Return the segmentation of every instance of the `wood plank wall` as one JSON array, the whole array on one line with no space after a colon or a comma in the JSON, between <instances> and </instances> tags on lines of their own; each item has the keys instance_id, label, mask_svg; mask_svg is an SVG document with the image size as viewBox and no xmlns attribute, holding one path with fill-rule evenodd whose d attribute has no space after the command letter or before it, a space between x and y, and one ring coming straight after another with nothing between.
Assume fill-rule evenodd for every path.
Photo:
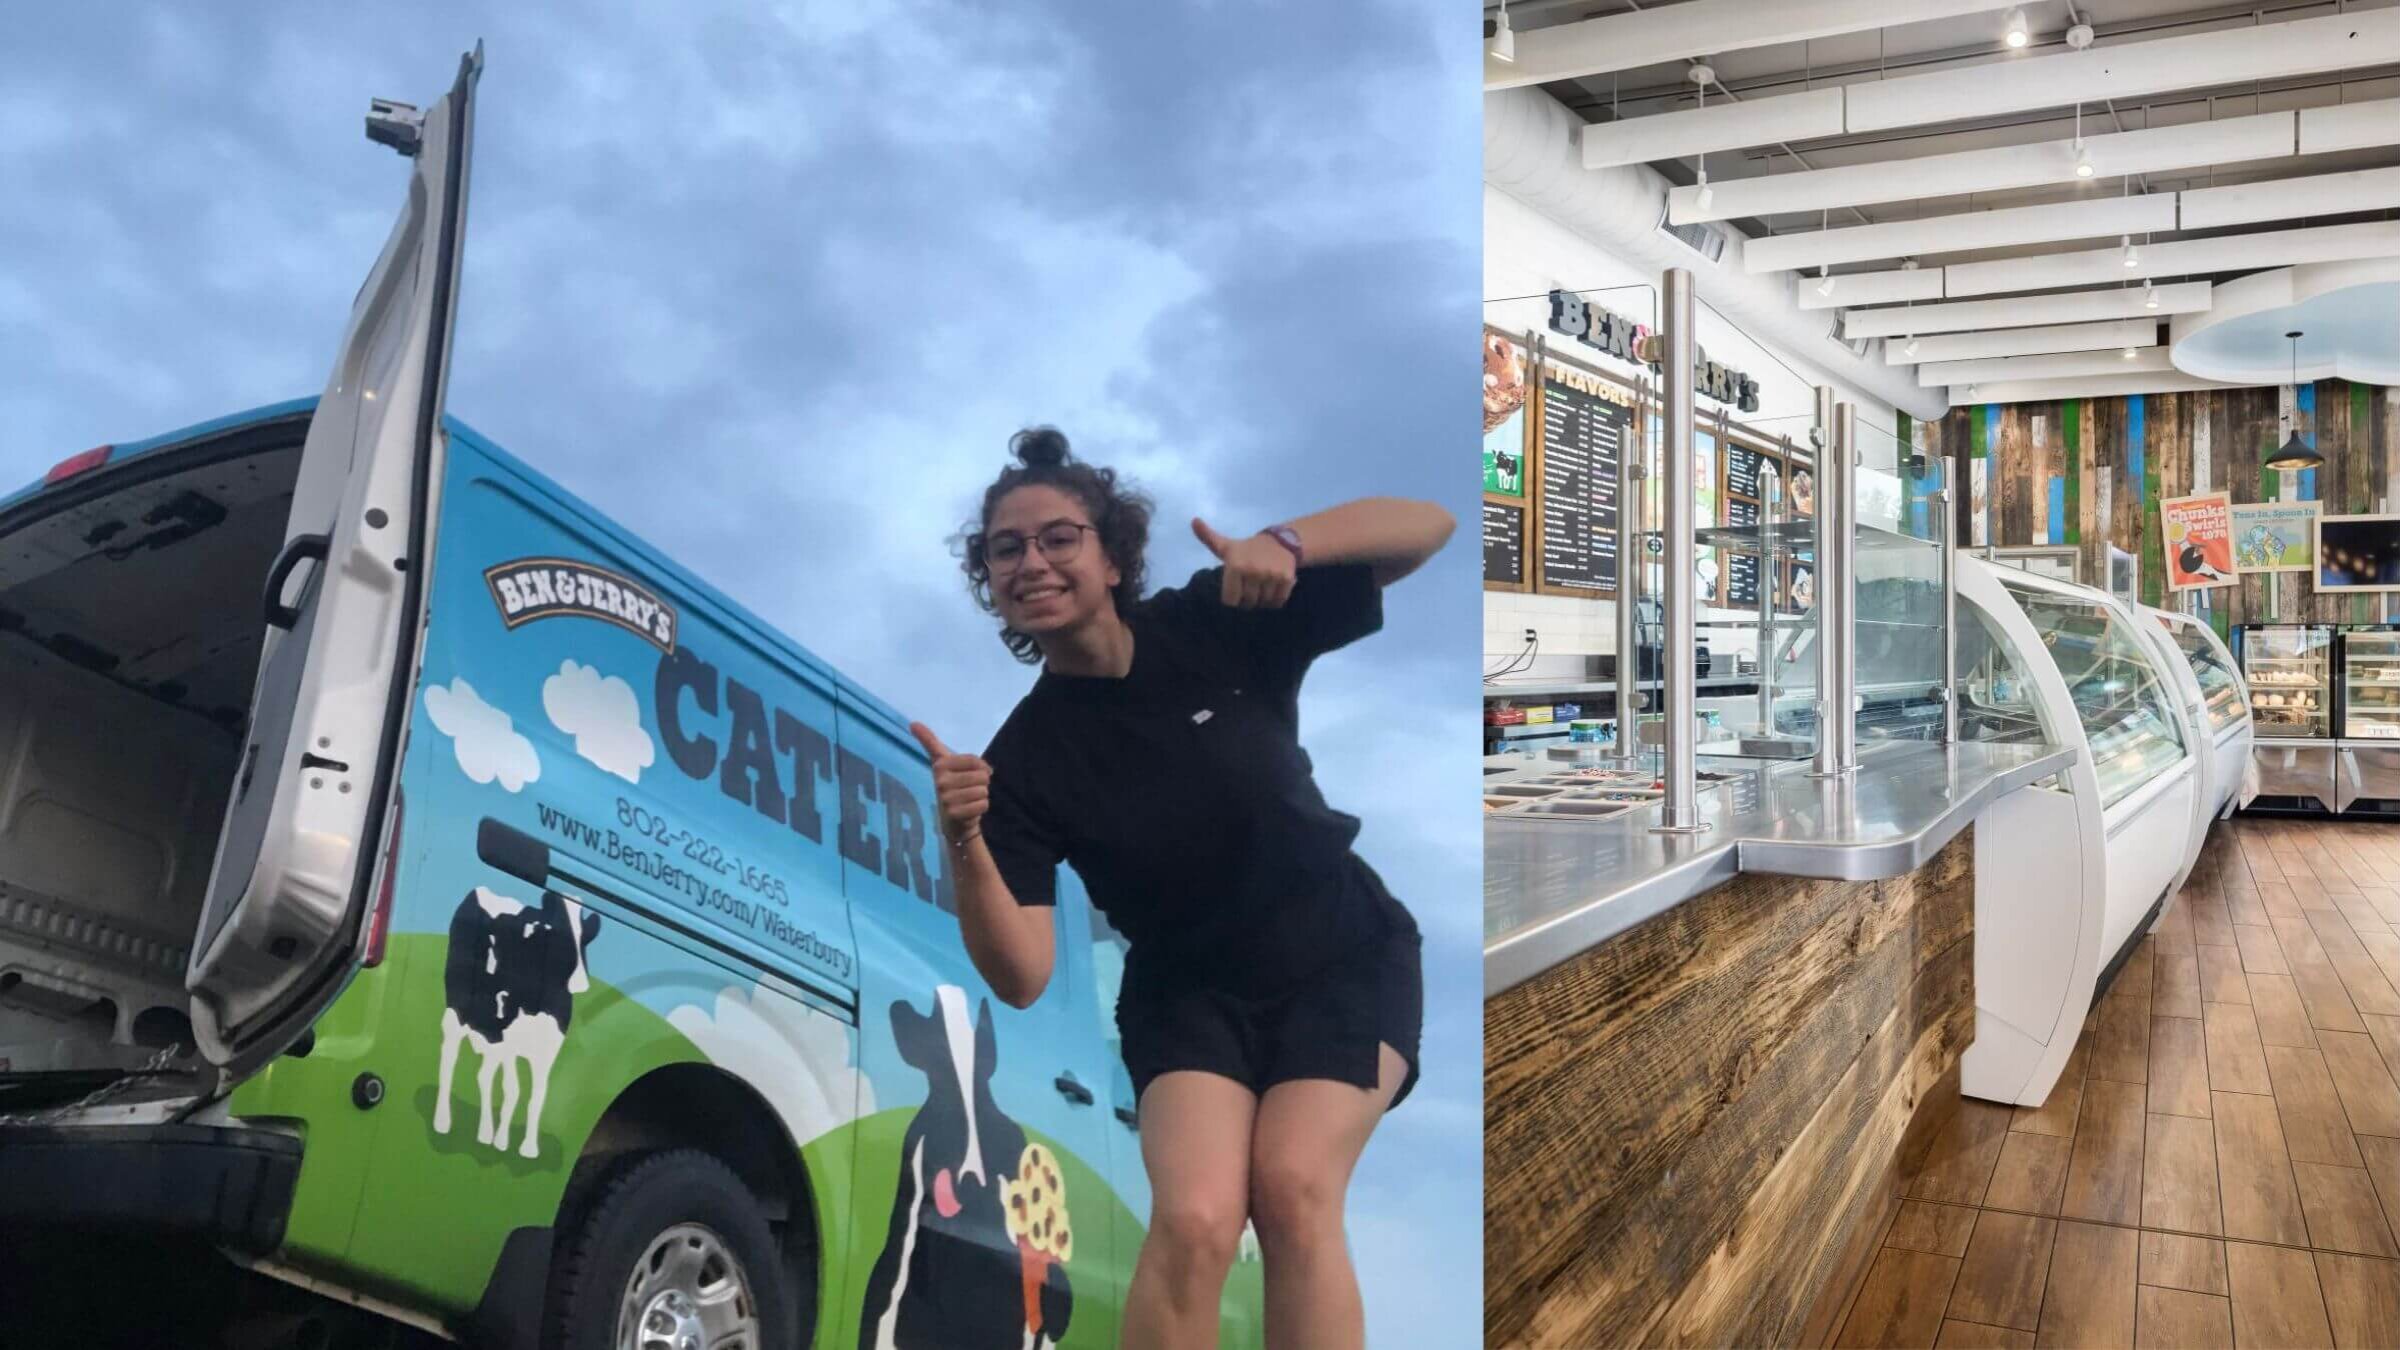
<instances>
[{"instance_id":1,"label":"wood plank wall","mask_svg":"<svg viewBox=\"0 0 2400 1350\"><path fill-rule=\"evenodd\" d=\"M1956 1062L1973 1033L1971 828L1915 873L1870 884L1745 875L1486 1003L1486 1340L1493 1347L1821 1344L1899 1196L1909 1156L1921 1157L1928 1121L1956 1108Z\"/></svg>"},{"instance_id":2,"label":"wood plank wall","mask_svg":"<svg viewBox=\"0 0 2400 1350\"><path fill-rule=\"evenodd\" d=\"M2222 489L2238 502L2316 499L2328 515L2400 513L2400 398L2389 388L2328 379L2293 390L2266 387L1957 408L1925 429L1926 449L1935 456L1986 457L1997 545L2075 544L2087 583L2101 584L2109 544L2140 553L2144 602L2161 605L2164 575L2157 500ZM2275 619L2282 622L2363 623L2382 619L2378 601L2366 595L2317 595L2307 575L2296 573L2246 578L2234 587L2210 591L2209 617L2217 626L2268 621L2267 590L2276 585ZM2297 428L2327 460L2323 469L2285 476L2262 468L2261 456L2284 437L2281 410L2287 397L2297 406ZM1962 522L1961 540L1974 538L1972 522Z\"/></svg>"}]
</instances>

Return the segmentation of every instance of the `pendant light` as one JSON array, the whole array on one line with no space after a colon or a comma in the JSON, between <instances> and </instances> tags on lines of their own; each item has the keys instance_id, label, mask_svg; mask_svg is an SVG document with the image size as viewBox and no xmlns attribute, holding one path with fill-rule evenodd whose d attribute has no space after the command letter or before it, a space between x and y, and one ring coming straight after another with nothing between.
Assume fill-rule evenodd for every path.
<instances>
[{"instance_id":1,"label":"pendant light","mask_svg":"<svg viewBox=\"0 0 2400 1350\"><path fill-rule=\"evenodd\" d=\"M2266 468L2281 470L2310 470L2322 467L2324 458L2302 439L2298 430L2297 398L2295 393L2295 419L2293 428L2286 441L2263 462ZM2305 334L2295 329L2284 334L2292 343L2292 382L2296 392L2297 383L2296 362L2297 340Z\"/></svg>"},{"instance_id":2,"label":"pendant light","mask_svg":"<svg viewBox=\"0 0 2400 1350\"><path fill-rule=\"evenodd\" d=\"M1511 64L1515 63L1515 41L1506 10L1506 0L1501 0L1498 14L1487 35L1486 55L1497 61Z\"/></svg>"}]
</instances>

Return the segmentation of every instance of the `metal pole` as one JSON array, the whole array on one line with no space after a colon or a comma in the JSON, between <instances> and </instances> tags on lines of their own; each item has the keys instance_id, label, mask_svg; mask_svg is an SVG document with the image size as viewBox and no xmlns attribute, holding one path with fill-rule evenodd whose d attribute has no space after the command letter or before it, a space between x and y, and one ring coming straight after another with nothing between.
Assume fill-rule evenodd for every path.
<instances>
[{"instance_id":1,"label":"metal pole","mask_svg":"<svg viewBox=\"0 0 2400 1350\"><path fill-rule=\"evenodd\" d=\"M1646 443L1647 412L1645 394L1637 392L1631 443L1619 446L1618 487L1615 704L1616 728L1614 759L1623 766L1638 762L1640 749L1638 668L1639 646L1636 609L1640 571L1640 527L1643 519L1641 447Z\"/></svg>"},{"instance_id":2,"label":"metal pole","mask_svg":"<svg viewBox=\"0 0 2400 1350\"><path fill-rule=\"evenodd\" d=\"M1763 738L1775 735L1773 711L1773 655L1777 632L1773 607L1773 577L1775 527L1782 498L1778 478L1766 479L1760 511L1760 543L1757 578L1759 709L1759 735Z\"/></svg>"},{"instance_id":3,"label":"metal pole","mask_svg":"<svg viewBox=\"0 0 2400 1350\"><path fill-rule=\"evenodd\" d=\"M1856 426L1855 407L1847 402L1837 405L1832 445L1820 464L1815 560L1816 566L1820 712L1818 744L1814 772L1820 775L1849 773L1856 767L1854 584Z\"/></svg>"},{"instance_id":4,"label":"metal pole","mask_svg":"<svg viewBox=\"0 0 2400 1350\"><path fill-rule=\"evenodd\" d=\"M1942 686L1943 718L1942 739L1945 744L1955 744L1959 738L1957 647L1957 582L1955 522L1950 515L1954 498L1954 485L1947 482L1935 495L1940 531L1940 563L1943 613L1942 628Z\"/></svg>"},{"instance_id":5,"label":"metal pole","mask_svg":"<svg viewBox=\"0 0 2400 1350\"><path fill-rule=\"evenodd\" d=\"M1665 766L1661 832L1694 832L1704 829L1696 804L1695 719L1696 637L1694 602L1694 382L1696 309L1693 276L1687 269L1673 268L1664 274L1663 393L1663 587L1664 623L1662 669Z\"/></svg>"}]
</instances>

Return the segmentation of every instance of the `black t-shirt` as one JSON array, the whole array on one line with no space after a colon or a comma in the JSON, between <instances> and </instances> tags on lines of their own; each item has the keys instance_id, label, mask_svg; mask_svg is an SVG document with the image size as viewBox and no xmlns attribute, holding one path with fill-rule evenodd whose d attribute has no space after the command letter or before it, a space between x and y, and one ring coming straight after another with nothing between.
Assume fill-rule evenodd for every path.
<instances>
[{"instance_id":1,"label":"black t-shirt","mask_svg":"<svg viewBox=\"0 0 2400 1350\"><path fill-rule=\"evenodd\" d=\"M1159 591L1126 616L1135 639L1131 669L1121 678L1042 674L985 750L993 779L984 836L1003 877L1021 904L1053 904L1055 868L1062 859L1077 870L1097 906L1129 941L1128 982L1200 983L1244 993L1273 993L1413 922L1351 848L1360 822L1326 805L1298 739L1297 689L1313 659L1381 628L1381 589L1365 564L1304 568L1283 608L1234 610L1221 603L1221 569L1203 569L1182 588Z\"/></svg>"}]
</instances>

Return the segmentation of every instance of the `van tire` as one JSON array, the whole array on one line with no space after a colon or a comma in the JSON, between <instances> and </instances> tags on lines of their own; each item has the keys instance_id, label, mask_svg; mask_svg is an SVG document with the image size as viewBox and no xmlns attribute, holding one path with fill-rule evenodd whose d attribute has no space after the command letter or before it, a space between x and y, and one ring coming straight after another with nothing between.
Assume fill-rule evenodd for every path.
<instances>
[{"instance_id":1,"label":"van tire","mask_svg":"<svg viewBox=\"0 0 2400 1350\"><path fill-rule=\"evenodd\" d=\"M679 1224L698 1224L717 1236L741 1267L750 1289L764 1347L783 1350L796 1344L786 1270L775 1238L748 1187L718 1158L693 1148L624 1155L596 1176L581 1202L566 1207L551 1269L542 1343L546 1350L609 1350L614 1346L619 1303L635 1265L656 1238Z\"/></svg>"}]
</instances>

